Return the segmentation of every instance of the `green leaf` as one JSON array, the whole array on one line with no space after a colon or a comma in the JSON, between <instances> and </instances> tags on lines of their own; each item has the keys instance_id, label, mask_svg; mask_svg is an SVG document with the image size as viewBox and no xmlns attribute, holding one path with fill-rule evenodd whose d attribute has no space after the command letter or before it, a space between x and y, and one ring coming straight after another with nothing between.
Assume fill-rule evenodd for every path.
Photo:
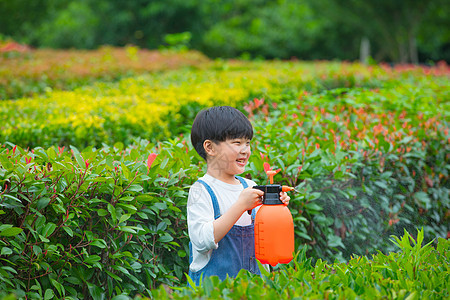
<instances>
[{"instance_id":1,"label":"green leaf","mask_svg":"<svg viewBox=\"0 0 450 300\"><path fill-rule=\"evenodd\" d=\"M113 265L112 268L118 271L119 271L124 274L129 274L129 271L125 268L121 266L117 265Z\"/></svg>"},{"instance_id":2,"label":"green leaf","mask_svg":"<svg viewBox=\"0 0 450 300\"><path fill-rule=\"evenodd\" d=\"M52 299L54 297L54 293L53 290L49 289L48 288L45 292L44 298L45 300Z\"/></svg>"},{"instance_id":3,"label":"green leaf","mask_svg":"<svg viewBox=\"0 0 450 300\"><path fill-rule=\"evenodd\" d=\"M310 203L312 202L308 203L304 206L308 209L306 210L319 211L323 210L323 208L317 204L315 203Z\"/></svg>"},{"instance_id":4,"label":"green leaf","mask_svg":"<svg viewBox=\"0 0 450 300\"><path fill-rule=\"evenodd\" d=\"M130 191L139 192L143 190L143 187L142 186L137 184L133 184L132 186L131 184L127 190Z\"/></svg>"},{"instance_id":5,"label":"green leaf","mask_svg":"<svg viewBox=\"0 0 450 300\"><path fill-rule=\"evenodd\" d=\"M196 291L197 289L196 285L192 279L188 274L184 273L186 277L187 281L188 279L189 286L192 290Z\"/></svg>"},{"instance_id":6,"label":"green leaf","mask_svg":"<svg viewBox=\"0 0 450 300\"><path fill-rule=\"evenodd\" d=\"M75 147L71 145L70 147L72 151L76 161L80 167L80 168L84 169L86 167L85 162L78 149Z\"/></svg>"},{"instance_id":7,"label":"green leaf","mask_svg":"<svg viewBox=\"0 0 450 300\"><path fill-rule=\"evenodd\" d=\"M83 282L80 279L72 276L68 277L67 276L64 280L74 285L79 285Z\"/></svg>"},{"instance_id":8,"label":"green leaf","mask_svg":"<svg viewBox=\"0 0 450 300\"><path fill-rule=\"evenodd\" d=\"M46 207L49 203L51 199L47 197L42 197L42 199L41 197L37 203L37 209L40 210Z\"/></svg>"},{"instance_id":9,"label":"green leaf","mask_svg":"<svg viewBox=\"0 0 450 300\"><path fill-rule=\"evenodd\" d=\"M33 245L33 251L36 256L38 256L42 253L42 249L38 246L37 245Z\"/></svg>"},{"instance_id":10,"label":"green leaf","mask_svg":"<svg viewBox=\"0 0 450 300\"><path fill-rule=\"evenodd\" d=\"M56 224L49 222L49 224L48 222L42 231L42 233L41 233L44 237L48 237L49 236L53 233L57 226L56 225Z\"/></svg>"},{"instance_id":11,"label":"green leaf","mask_svg":"<svg viewBox=\"0 0 450 300\"><path fill-rule=\"evenodd\" d=\"M116 211L115 207L109 203L108 202L107 208L111 215L112 220L115 222L117 220Z\"/></svg>"},{"instance_id":12,"label":"green leaf","mask_svg":"<svg viewBox=\"0 0 450 300\"><path fill-rule=\"evenodd\" d=\"M117 142L114 144L114 148L116 148L119 152L123 150L124 148L124 144L121 142Z\"/></svg>"},{"instance_id":13,"label":"green leaf","mask_svg":"<svg viewBox=\"0 0 450 300\"><path fill-rule=\"evenodd\" d=\"M102 239L95 239L94 241L90 243L91 246L95 246L103 249L104 248L108 247L107 246L106 242Z\"/></svg>"},{"instance_id":14,"label":"green leaf","mask_svg":"<svg viewBox=\"0 0 450 300\"><path fill-rule=\"evenodd\" d=\"M91 296L94 300L102 300L105 298L105 294L103 292L101 288L91 283L87 282L88 289Z\"/></svg>"},{"instance_id":15,"label":"green leaf","mask_svg":"<svg viewBox=\"0 0 450 300\"><path fill-rule=\"evenodd\" d=\"M123 295L118 295L112 298L111 300L127 300L131 299L129 296L125 295L121 294Z\"/></svg>"},{"instance_id":16,"label":"green leaf","mask_svg":"<svg viewBox=\"0 0 450 300\"><path fill-rule=\"evenodd\" d=\"M166 234L162 236L157 240L164 243L171 242L173 239L173 237L167 234Z\"/></svg>"},{"instance_id":17,"label":"green leaf","mask_svg":"<svg viewBox=\"0 0 450 300\"><path fill-rule=\"evenodd\" d=\"M121 164L122 171L124 175L127 180L131 180L132 179L131 174L129 170L129 169L123 161Z\"/></svg>"},{"instance_id":18,"label":"green leaf","mask_svg":"<svg viewBox=\"0 0 450 300\"><path fill-rule=\"evenodd\" d=\"M65 290L64 288L57 280L50 278L50 280L52 284L57 290L61 298L62 297L65 295Z\"/></svg>"},{"instance_id":19,"label":"green leaf","mask_svg":"<svg viewBox=\"0 0 450 300\"><path fill-rule=\"evenodd\" d=\"M130 214L125 214L121 216L119 222L119 224L128 220L131 216Z\"/></svg>"},{"instance_id":20,"label":"green leaf","mask_svg":"<svg viewBox=\"0 0 450 300\"><path fill-rule=\"evenodd\" d=\"M104 209L99 209L97 212L97 214L101 217L108 215L108 211L107 211Z\"/></svg>"},{"instance_id":21,"label":"green leaf","mask_svg":"<svg viewBox=\"0 0 450 300\"><path fill-rule=\"evenodd\" d=\"M160 168L163 169L167 166L167 165L169 161L169 158L167 158L161 163Z\"/></svg>"},{"instance_id":22,"label":"green leaf","mask_svg":"<svg viewBox=\"0 0 450 300\"><path fill-rule=\"evenodd\" d=\"M134 213L138 210L137 209L134 205L121 203L118 203L117 206L120 207L127 209L129 212Z\"/></svg>"},{"instance_id":23,"label":"green leaf","mask_svg":"<svg viewBox=\"0 0 450 300\"><path fill-rule=\"evenodd\" d=\"M1 249L1 253L0 254L3 255L9 255L13 253L13 252L10 248L6 247L4 247Z\"/></svg>"},{"instance_id":24,"label":"green leaf","mask_svg":"<svg viewBox=\"0 0 450 300\"><path fill-rule=\"evenodd\" d=\"M156 203L152 206L155 207L159 210L165 210L167 208L167 204L163 202L161 203Z\"/></svg>"},{"instance_id":25,"label":"green leaf","mask_svg":"<svg viewBox=\"0 0 450 300\"><path fill-rule=\"evenodd\" d=\"M339 237L335 235L330 235L326 238L328 238L328 246L331 247L340 247L345 248L344 243L343 245L341 237Z\"/></svg>"},{"instance_id":26,"label":"green leaf","mask_svg":"<svg viewBox=\"0 0 450 300\"><path fill-rule=\"evenodd\" d=\"M122 278L121 278L118 276L114 274L113 273L106 270L105 271L109 276L117 281L122 282Z\"/></svg>"},{"instance_id":27,"label":"green leaf","mask_svg":"<svg viewBox=\"0 0 450 300\"><path fill-rule=\"evenodd\" d=\"M138 232L134 229L137 227L131 226L118 226L117 229L121 231L130 233L135 234Z\"/></svg>"},{"instance_id":28,"label":"green leaf","mask_svg":"<svg viewBox=\"0 0 450 300\"><path fill-rule=\"evenodd\" d=\"M182 250L178 250L177 252L178 256L182 258L186 256L186 251Z\"/></svg>"},{"instance_id":29,"label":"green leaf","mask_svg":"<svg viewBox=\"0 0 450 300\"><path fill-rule=\"evenodd\" d=\"M48 157L52 160L55 160L57 155L56 156L56 152L54 148L55 147L52 147L48 148L46 152L47 152Z\"/></svg>"},{"instance_id":30,"label":"green leaf","mask_svg":"<svg viewBox=\"0 0 450 300\"><path fill-rule=\"evenodd\" d=\"M64 226L62 227L65 232L70 236L73 237L73 232L71 228L67 226Z\"/></svg>"},{"instance_id":31,"label":"green leaf","mask_svg":"<svg viewBox=\"0 0 450 300\"><path fill-rule=\"evenodd\" d=\"M88 264L92 264L101 260L100 256L96 255L90 255L89 257L85 258L84 262Z\"/></svg>"},{"instance_id":32,"label":"green leaf","mask_svg":"<svg viewBox=\"0 0 450 300\"><path fill-rule=\"evenodd\" d=\"M0 232L1 232L6 229L11 228L14 226L10 224L3 224L1 225L0 226Z\"/></svg>"},{"instance_id":33,"label":"green leaf","mask_svg":"<svg viewBox=\"0 0 450 300\"><path fill-rule=\"evenodd\" d=\"M23 230L22 228L14 227L10 227L5 229L0 232L0 236L11 237L11 236L15 236L21 233Z\"/></svg>"},{"instance_id":34,"label":"green leaf","mask_svg":"<svg viewBox=\"0 0 450 300\"><path fill-rule=\"evenodd\" d=\"M270 272L265 268L265 265L264 267L258 259L256 261L258 265L258 267L261 273L261 275L268 277L270 276Z\"/></svg>"},{"instance_id":35,"label":"green leaf","mask_svg":"<svg viewBox=\"0 0 450 300\"><path fill-rule=\"evenodd\" d=\"M120 201L123 201L128 202L132 201L136 198L132 196L124 196L126 197L122 197L118 200Z\"/></svg>"}]
</instances>

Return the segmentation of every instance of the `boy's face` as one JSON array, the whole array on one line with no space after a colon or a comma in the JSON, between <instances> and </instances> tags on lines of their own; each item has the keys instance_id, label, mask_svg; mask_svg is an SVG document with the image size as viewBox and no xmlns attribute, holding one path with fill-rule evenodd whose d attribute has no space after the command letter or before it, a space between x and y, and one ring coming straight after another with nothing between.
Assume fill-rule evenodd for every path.
<instances>
[{"instance_id":1,"label":"boy's face","mask_svg":"<svg viewBox=\"0 0 450 300\"><path fill-rule=\"evenodd\" d=\"M222 142L217 143L211 142L207 150L205 147L205 149L208 155L208 167L217 172L222 173L221 175L227 175L232 176L243 173L245 171L245 167L248 162L251 153L250 144L250 140L246 138L237 138L235 139L228 139Z\"/></svg>"}]
</instances>

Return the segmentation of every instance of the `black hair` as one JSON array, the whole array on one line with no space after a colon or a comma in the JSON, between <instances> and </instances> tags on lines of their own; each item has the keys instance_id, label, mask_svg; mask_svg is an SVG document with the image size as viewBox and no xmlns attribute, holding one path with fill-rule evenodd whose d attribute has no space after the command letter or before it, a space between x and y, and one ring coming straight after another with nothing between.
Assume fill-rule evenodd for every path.
<instances>
[{"instance_id":1,"label":"black hair","mask_svg":"<svg viewBox=\"0 0 450 300\"><path fill-rule=\"evenodd\" d=\"M216 143L224 141L228 139L242 138L253 139L253 128L250 122L242 112L235 108L228 106L216 106L199 112L193 122L191 133L191 141L193 146L201 157L206 160L206 153L203 144L205 140L210 140Z\"/></svg>"}]
</instances>

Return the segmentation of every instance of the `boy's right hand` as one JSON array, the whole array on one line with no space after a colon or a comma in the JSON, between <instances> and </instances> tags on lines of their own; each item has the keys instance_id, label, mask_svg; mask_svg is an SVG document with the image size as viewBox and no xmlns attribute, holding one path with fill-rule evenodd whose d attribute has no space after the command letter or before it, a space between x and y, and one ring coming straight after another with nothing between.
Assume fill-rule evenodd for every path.
<instances>
[{"instance_id":1,"label":"boy's right hand","mask_svg":"<svg viewBox=\"0 0 450 300\"><path fill-rule=\"evenodd\" d=\"M245 212L246 211L251 210L257 206L262 204L262 197L264 194L264 192L260 190L252 188L253 187L248 187L243 190L239 196L238 200L237 201L241 206Z\"/></svg>"}]
</instances>

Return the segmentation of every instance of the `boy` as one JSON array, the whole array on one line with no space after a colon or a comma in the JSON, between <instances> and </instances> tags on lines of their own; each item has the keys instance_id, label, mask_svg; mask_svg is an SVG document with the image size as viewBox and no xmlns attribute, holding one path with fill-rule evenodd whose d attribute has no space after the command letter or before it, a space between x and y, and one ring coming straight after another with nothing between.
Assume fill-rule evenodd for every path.
<instances>
[{"instance_id":1,"label":"boy","mask_svg":"<svg viewBox=\"0 0 450 300\"><path fill-rule=\"evenodd\" d=\"M187 218L190 241L190 262L189 275L197 285L201 275L206 276L216 275L222 280L229 276L234 278L242 268L256 274L260 273L255 257L254 240L254 227L253 222L256 211L255 207L261 204L263 192L252 188L257 183L236 175L244 172L251 153L250 142L253 136L253 129L251 124L244 114L234 108L227 106L218 106L199 112L192 125L191 142L198 153L207 163L207 173L193 184L189 192L187 211ZM285 193L281 193L281 199L286 205L291 198ZM246 212L252 210L251 215Z\"/></svg>"}]
</instances>

